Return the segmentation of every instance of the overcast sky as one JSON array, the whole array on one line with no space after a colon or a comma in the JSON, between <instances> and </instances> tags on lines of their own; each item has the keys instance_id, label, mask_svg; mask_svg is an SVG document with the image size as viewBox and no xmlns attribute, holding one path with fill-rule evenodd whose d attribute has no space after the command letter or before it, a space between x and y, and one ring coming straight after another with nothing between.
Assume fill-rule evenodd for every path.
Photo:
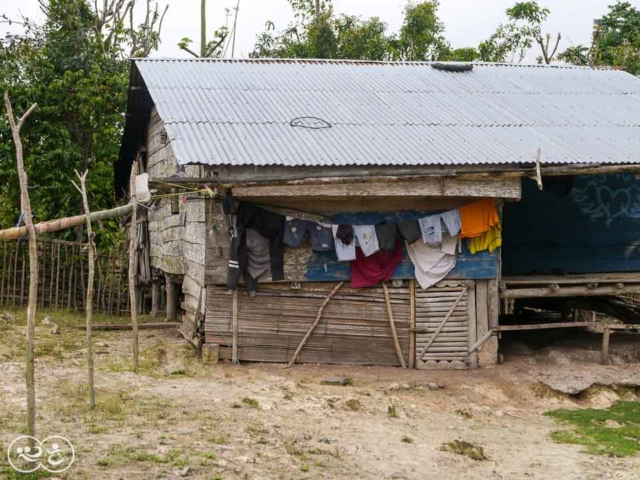
<instances>
[{"instance_id":1,"label":"overcast sky","mask_svg":"<svg viewBox=\"0 0 640 480\"><path fill-rule=\"evenodd\" d=\"M504 11L516 0L441 0L439 15L446 26L446 36L454 48L468 46L475 46L490 35L499 23L505 20ZM544 26L545 32L564 34L562 47L589 43L593 20L602 16L615 0L548 0L539 2L551 9L551 18ZM287 0L240 0L236 44L236 57L246 57L253 48L257 34L264 30L265 24L269 19L274 22L277 30L283 29L292 18L292 11ZM199 16L200 0L159 0L161 5L170 5L162 32L162 44L156 56L173 57L189 56L176 46L182 37L191 37L197 45L199 37ZM388 23L390 31L397 31L401 24L406 0L334 0L334 9L336 13L356 14L364 17L377 16ZM20 13L41 20L37 0L0 0L0 12L14 18ZM238 0L208 0L208 30L211 32L225 23L225 8L234 8ZM0 34L8 30L6 24L0 24Z\"/></svg>"}]
</instances>

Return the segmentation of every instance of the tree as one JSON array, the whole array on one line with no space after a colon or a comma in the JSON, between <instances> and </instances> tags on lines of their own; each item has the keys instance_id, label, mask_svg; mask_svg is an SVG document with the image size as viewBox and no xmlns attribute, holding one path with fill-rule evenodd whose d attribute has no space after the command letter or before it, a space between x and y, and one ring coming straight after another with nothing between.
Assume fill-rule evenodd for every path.
<instances>
[{"instance_id":1,"label":"tree","mask_svg":"<svg viewBox=\"0 0 640 480\"><path fill-rule=\"evenodd\" d=\"M331 0L289 0L294 12L294 21L283 31L276 34L273 22L267 22L265 32L259 34L251 56L257 58L265 57L282 58L322 58L372 60L431 60L449 58L451 54L450 47L443 34L444 26L437 16L438 1L432 1L407 4L404 23L400 32L394 35L387 35L387 24L377 17L363 19L359 16L345 15L334 15Z\"/></svg>"},{"instance_id":2,"label":"tree","mask_svg":"<svg viewBox=\"0 0 640 480\"><path fill-rule=\"evenodd\" d=\"M200 25L200 49L198 54L189 46L194 42L189 37L185 37L178 43L178 47L197 58L219 58L223 57L226 51L225 44L230 34L227 26L222 27L213 32L213 39L209 41L207 39L206 24L207 26L206 15L206 0L201 0ZM239 7L239 0L238 1L235 10L235 16L233 30L233 40L235 43L235 33L237 22L237 18Z\"/></svg>"},{"instance_id":3,"label":"tree","mask_svg":"<svg viewBox=\"0 0 640 480\"><path fill-rule=\"evenodd\" d=\"M405 9L405 18L399 34L392 42L392 58L396 60L411 61L431 61L446 58L450 51L450 46L444 36L444 25L437 16L437 10L440 3L436 0L432 0L419 3L408 3Z\"/></svg>"},{"instance_id":4,"label":"tree","mask_svg":"<svg viewBox=\"0 0 640 480\"><path fill-rule=\"evenodd\" d=\"M104 9L97 11L85 0L50 0L41 4L45 21L40 26L25 18L23 33L0 40L0 88L11 90L16 109L24 109L37 100L41 108L37 120L24 127L25 165L33 179L30 191L35 219L39 221L57 217L76 215L84 211L82 204L69 188L69 182L74 175L74 169L85 171L89 168L99 181L93 182L87 194L95 211L113 207L113 165L118 156L126 106L128 78L128 54L145 54L158 45L160 20L152 21L156 14L148 13L142 28L132 28L132 10L120 1L98 2ZM10 180L16 176L16 166L10 159L10 131L5 121L0 124L0 226L14 225L20 215L18 185ZM101 229L96 242L111 240L111 233ZM147 13L153 11L148 3Z\"/></svg>"},{"instance_id":5,"label":"tree","mask_svg":"<svg viewBox=\"0 0 640 480\"><path fill-rule=\"evenodd\" d=\"M506 13L509 23L499 25L495 33L487 40L480 43L478 50L480 60L488 62L513 62L520 63L535 43L540 46L541 54L537 59L539 63L551 64L554 60L561 40L561 34L557 34L554 40L550 34L542 35L542 25L548 18L551 10L539 6L536 1L516 2L513 7L507 8Z\"/></svg>"},{"instance_id":6,"label":"tree","mask_svg":"<svg viewBox=\"0 0 640 480\"><path fill-rule=\"evenodd\" d=\"M607 65L622 68L635 75L640 74L640 11L628 2L619 2L609 7L609 13L595 22L593 46L593 59L595 65Z\"/></svg>"}]
</instances>

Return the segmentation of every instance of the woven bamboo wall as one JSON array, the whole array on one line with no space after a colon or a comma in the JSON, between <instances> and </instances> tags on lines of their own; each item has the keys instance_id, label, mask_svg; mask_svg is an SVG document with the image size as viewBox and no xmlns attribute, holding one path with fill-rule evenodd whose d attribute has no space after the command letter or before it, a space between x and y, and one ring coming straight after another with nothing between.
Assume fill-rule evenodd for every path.
<instances>
[{"instance_id":1,"label":"woven bamboo wall","mask_svg":"<svg viewBox=\"0 0 640 480\"><path fill-rule=\"evenodd\" d=\"M38 306L42 308L80 310L84 310L88 272L86 253L82 251L84 244L43 238L38 238L39 271ZM94 296L94 311L114 315L122 314L129 311L129 299L127 283L127 256L117 247L113 247L109 252L99 252L96 258ZM29 267L28 241L0 242L0 307L7 308L26 306L28 301Z\"/></svg>"},{"instance_id":2,"label":"woven bamboo wall","mask_svg":"<svg viewBox=\"0 0 640 480\"><path fill-rule=\"evenodd\" d=\"M322 319L302 351L298 361L304 363L387 365L395 366L399 364L395 352L382 287L352 290L345 284L331 300L324 311ZM299 289L292 289L290 283L261 285L255 298L251 298L242 288L238 292L238 349L240 361L287 362L312 324L325 297L337 285L332 282L317 283L301 283ZM220 344L220 357L227 359L231 358L232 329L232 294L227 293L225 287L209 286L207 296L207 310L205 328L205 342ZM393 312L401 348L408 364L410 307L408 282L404 282L405 286L398 288L389 288Z\"/></svg>"}]
</instances>

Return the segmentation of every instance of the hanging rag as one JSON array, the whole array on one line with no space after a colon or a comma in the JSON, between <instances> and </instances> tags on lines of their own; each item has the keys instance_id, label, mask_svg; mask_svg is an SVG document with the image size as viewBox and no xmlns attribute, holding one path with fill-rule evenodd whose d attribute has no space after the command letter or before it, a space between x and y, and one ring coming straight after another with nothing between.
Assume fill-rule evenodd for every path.
<instances>
[{"instance_id":1,"label":"hanging rag","mask_svg":"<svg viewBox=\"0 0 640 480\"><path fill-rule=\"evenodd\" d=\"M400 237L404 242L412 243L418 240L422 236L418 220L407 220L401 222L397 225L397 229Z\"/></svg>"},{"instance_id":2,"label":"hanging rag","mask_svg":"<svg viewBox=\"0 0 640 480\"><path fill-rule=\"evenodd\" d=\"M321 253L334 251L334 246L332 226L330 225L318 223L312 223L310 227L311 248L314 252Z\"/></svg>"},{"instance_id":3,"label":"hanging rag","mask_svg":"<svg viewBox=\"0 0 640 480\"><path fill-rule=\"evenodd\" d=\"M380 224L375 226L375 230L378 241L379 246L380 250L391 251L395 250L396 239L397 235L396 225L392 223L390 224Z\"/></svg>"},{"instance_id":4,"label":"hanging rag","mask_svg":"<svg viewBox=\"0 0 640 480\"><path fill-rule=\"evenodd\" d=\"M310 230L311 225L310 221L287 217L286 221L283 241L286 246L293 248L299 248L306 233Z\"/></svg>"},{"instance_id":5,"label":"hanging rag","mask_svg":"<svg viewBox=\"0 0 640 480\"><path fill-rule=\"evenodd\" d=\"M497 225L500 221L495 205L495 201L490 198L486 198L464 206L459 209L461 222L461 238L472 238L477 237L488 231L493 227Z\"/></svg>"},{"instance_id":6,"label":"hanging rag","mask_svg":"<svg viewBox=\"0 0 640 480\"><path fill-rule=\"evenodd\" d=\"M224 213L230 215L235 224L230 227L231 242L227 286L233 290L237 288L241 274L244 274L247 290L251 293L255 293L257 286L255 280L248 271L249 259L247 248L247 229L252 229L268 239L271 275L274 281L284 280L283 261L285 217L275 213L264 210L250 203L240 202L236 212L233 200L228 196L223 206Z\"/></svg>"},{"instance_id":7,"label":"hanging rag","mask_svg":"<svg viewBox=\"0 0 640 480\"><path fill-rule=\"evenodd\" d=\"M337 232L334 232L334 235L341 240L344 245L349 245L353 242L354 234L353 225L341 224L337 228Z\"/></svg>"},{"instance_id":8,"label":"hanging rag","mask_svg":"<svg viewBox=\"0 0 640 480\"><path fill-rule=\"evenodd\" d=\"M340 226L336 225L332 225L332 230L334 237L335 250L337 255L338 261L352 261L356 259L356 242L353 241L353 233L351 236L351 241L348 245L339 236L340 230Z\"/></svg>"},{"instance_id":9,"label":"hanging rag","mask_svg":"<svg viewBox=\"0 0 640 480\"><path fill-rule=\"evenodd\" d=\"M365 256L369 256L375 253L380 250L374 226L372 225L365 225L363 226L355 226L354 229L355 236L362 251Z\"/></svg>"},{"instance_id":10,"label":"hanging rag","mask_svg":"<svg viewBox=\"0 0 640 480\"><path fill-rule=\"evenodd\" d=\"M498 224L486 232L477 237L475 237L469 240L469 249L472 254L487 250L492 253L499 247L502 245L502 229L501 224Z\"/></svg>"},{"instance_id":11,"label":"hanging rag","mask_svg":"<svg viewBox=\"0 0 640 480\"><path fill-rule=\"evenodd\" d=\"M449 235L455 237L459 235L461 228L461 224L460 213L458 209L454 209L440 214L440 217L446 228Z\"/></svg>"},{"instance_id":12,"label":"hanging rag","mask_svg":"<svg viewBox=\"0 0 640 480\"><path fill-rule=\"evenodd\" d=\"M445 253L439 248L426 245L421 242L416 242L412 244L406 244L409 256L414 266L415 276L422 289L426 289L434 285L446 277L455 266L457 261L457 256Z\"/></svg>"},{"instance_id":13,"label":"hanging rag","mask_svg":"<svg viewBox=\"0 0 640 480\"><path fill-rule=\"evenodd\" d=\"M433 215L419 219L420 228L424 245L425 244L439 244L442 240L442 231L440 215Z\"/></svg>"},{"instance_id":14,"label":"hanging rag","mask_svg":"<svg viewBox=\"0 0 640 480\"><path fill-rule=\"evenodd\" d=\"M247 264L247 271L252 278L256 280L270 269L270 261L269 240L253 229L246 229Z\"/></svg>"},{"instance_id":15,"label":"hanging rag","mask_svg":"<svg viewBox=\"0 0 640 480\"><path fill-rule=\"evenodd\" d=\"M402 244L398 241L395 246L395 250L391 251L378 251L372 255L366 256L361 248L356 249L356 259L351 262L351 288L362 288L375 286L381 282L390 280L396 268L402 260Z\"/></svg>"}]
</instances>

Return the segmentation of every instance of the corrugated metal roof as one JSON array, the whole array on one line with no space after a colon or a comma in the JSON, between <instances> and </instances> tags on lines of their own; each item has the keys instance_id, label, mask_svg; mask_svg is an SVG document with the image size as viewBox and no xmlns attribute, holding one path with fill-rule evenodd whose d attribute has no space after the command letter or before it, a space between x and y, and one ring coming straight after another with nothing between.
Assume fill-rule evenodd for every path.
<instances>
[{"instance_id":1,"label":"corrugated metal roof","mask_svg":"<svg viewBox=\"0 0 640 480\"><path fill-rule=\"evenodd\" d=\"M136 59L135 63L164 123L180 164L320 166L325 165L402 165L534 163L538 147L544 163L640 163L640 79L621 71L570 67L475 64L472 72L456 73L436 70L427 63L404 63L306 60L214 60ZM315 129L290 126L293 119L314 116L332 127ZM308 120L309 126L317 126L321 121Z\"/></svg>"}]
</instances>

